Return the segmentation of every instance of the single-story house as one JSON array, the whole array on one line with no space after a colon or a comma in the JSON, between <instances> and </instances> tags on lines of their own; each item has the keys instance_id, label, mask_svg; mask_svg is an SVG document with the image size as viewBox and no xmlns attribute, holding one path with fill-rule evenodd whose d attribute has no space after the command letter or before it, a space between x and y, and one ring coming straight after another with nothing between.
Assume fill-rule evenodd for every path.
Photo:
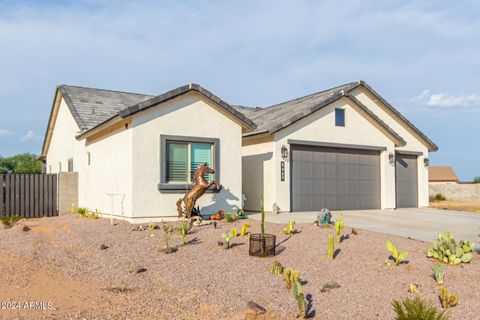
<instances>
[{"instance_id":1,"label":"single-story house","mask_svg":"<svg viewBox=\"0 0 480 320\"><path fill-rule=\"evenodd\" d=\"M48 173L64 171L78 172L79 205L128 220L143 221L176 216L176 202L191 185L192 173L199 163L207 163L216 172L208 179L214 179L223 186L221 191L210 190L198 203L203 215L215 214L219 209L231 210L242 207L246 210L257 211L261 209L261 197L266 211L313 211L326 207L333 210L387 208L428 206L428 153L438 149L434 143L369 86L364 81L358 81L264 108L254 108L231 105L197 84L189 84L156 96L63 85L57 86L41 155Z\"/></svg>"},{"instance_id":2,"label":"single-story house","mask_svg":"<svg viewBox=\"0 0 480 320\"><path fill-rule=\"evenodd\" d=\"M456 174L451 166L430 166L429 169L429 183L432 184L456 184L460 181L459 180Z\"/></svg>"}]
</instances>

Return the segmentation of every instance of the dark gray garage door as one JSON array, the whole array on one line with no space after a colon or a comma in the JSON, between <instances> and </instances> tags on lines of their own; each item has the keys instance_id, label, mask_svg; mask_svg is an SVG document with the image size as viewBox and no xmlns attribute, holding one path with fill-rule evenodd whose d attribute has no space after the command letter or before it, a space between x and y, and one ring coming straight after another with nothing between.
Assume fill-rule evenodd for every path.
<instances>
[{"instance_id":1,"label":"dark gray garage door","mask_svg":"<svg viewBox=\"0 0 480 320\"><path fill-rule=\"evenodd\" d=\"M413 155L397 154L395 155L396 161L396 204L398 209L399 208L418 207L418 189L417 166L417 155Z\"/></svg>"},{"instance_id":2,"label":"dark gray garage door","mask_svg":"<svg viewBox=\"0 0 480 320\"><path fill-rule=\"evenodd\" d=\"M380 208L380 162L379 151L378 151L308 146L292 145L292 211L316 211L325 208L332 210L363 209L371 209Z\"/></svg>"}]
</instances>

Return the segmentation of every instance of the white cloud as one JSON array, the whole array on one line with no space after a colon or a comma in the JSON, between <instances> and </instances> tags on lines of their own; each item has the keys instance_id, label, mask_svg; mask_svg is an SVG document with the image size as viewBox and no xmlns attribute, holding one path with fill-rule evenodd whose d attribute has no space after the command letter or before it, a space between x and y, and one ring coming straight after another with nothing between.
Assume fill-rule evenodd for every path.
<instances>
[{"instance_id":1,"label":"white cloud","mask_svg":"<svg viewBox=\"0 0 480 320\"><path fill-rule=\"evenodd\" d=\"M28 141L37 140L41 139L41 136L37 134L33 131L32 130L28 130L25 135L20 138L20 141L24 142Z\"/></svg>"},{"instance_id":2,"label":"white cloud","mask_svg":"<svg viewBox=\"0 0 480 320\"><path fill-rule=\"evenodd\" d=\"M13 135L14 133L13 131L6 129L0 129L0 137L7 137Z\"/></svg>"},{"instance_id":3,"label":"white cloud","mask_svg":"<svg viewBox=\"0 0 480 320\"><path fill-rule=\"evenodd\" d=\"M411 98L411 100L420 104L425 104L432 107L469 107L480 106L480 95L473 94L465 95L453 95L447 92L445 93L439 93L433 94L428 90L424 90L421 94L415 97Z\"/></svg>"}]
</instances>

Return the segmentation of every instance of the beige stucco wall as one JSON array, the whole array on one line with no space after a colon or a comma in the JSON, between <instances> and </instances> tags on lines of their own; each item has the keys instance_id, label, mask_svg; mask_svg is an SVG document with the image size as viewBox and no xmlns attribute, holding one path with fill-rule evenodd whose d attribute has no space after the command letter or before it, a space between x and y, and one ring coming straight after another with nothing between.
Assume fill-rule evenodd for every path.
<instances>
[{"instance_id":1,"label":"beige stucco wall","mask_svg":"<svg viewBox=\"0 0 480 320\"><path fill-rule=\"evenodd\" d=\"M203 214L214 214L220 209L230 210L241 206L242 190L242 180L241 145L242 141L241 126L222 113L218 108L195 93L190 93L183 96L167 102L135 115L132 117L133 145L133 211L139 219L147 220L156 217L172 217L177 215L175 202L184 195L184 191L171 192L159 191L158 186L160 179L160 134L171 135L216 138L220 139L220 182L224 189L219 193L207 193L197 203L200 207Z\"/></svg>"},{"instance_id":2,"label":"beige stucco wall","mask_svg":"<svg viewBox=\"0 0 480 320\"><path fill-rule=\"evenodd\" d=\"M260 211L261 207L260 197L263 197L265 211L272 211L274 201L274 192L276 184L274 181L275 170L274 166L275 162L274 155L275 143L272 137L269 139L256 139L252 141L244 142L242 149L242 167L243 173L242 180L243 190L245 197L244 209L250 211Z\"/></svg>"},{"instance_id":3,"label":"beige stucco wall","mask_svg":"<svg viewBox=\"0 0 480 320\"><path fill-rule=\"evenodd\" d=\"M276 180L275 195L275 200L280 208L280 211L290 211L290 159L286 158L285 173L285 181L280 181L280 170L281 148L284 145L290 148L287 142L288 139L333 143L383 147L388 149L381 152L380 172L381 182L381 208L395 208L395 202L394 188L395 174L394 166L389 164L388 158L388 154L394 150L394 143L382 132L372 124L356 110L354 106L345 99L341 99L307 117L280 131L275 134L275 156L277 160L274 167ZM335 108L344 108L346 125L342 127L335 126Z\"/></svg>"},{"instance_id":4,"label":"beige stucco wall","mask_svg":"<svg viewBox=\"0 0 480 320\"><path fill-rule=\"evenodd\" d=\"M418 156L418 192L419 196L418 203L420 207L425 207L429 205L428 168L424 164L424 159L428 157L428 149L414 133L411 129L407 128L391 111L387 111L386 107L381 102L376 100L365 88L359 87L352 92L352 94L378 116L407 142L406 146L395 149L418 152L422 152L422 156Z\"/></svg>"},{"instance_id":5,"label":"beige stucco wall","mask_svg":"<svg viewBox=\"0 0 480 320\"><path fill-rule=\"evenodd\" d=\"M57 116L48 151L46 158L46 173L56 173L60 172L60 168L59 163L61 163L61 171L65 172L68 171L68 167L67 160L74 157L74 170L77 171L75 167L76 161L75 161L79 156L83 147L75 138L80 130L68 108L68 107L63 99L61 99Z\"/></svg>"},{"instance_id":6,"label":"beige stucco wall","mask_svg":"<svg viewBox=\"0 0 480 320\"><path fill-rule=\"evenodd\" d=\"M102 213L109 214L113 214L120 217L130 217L134 215L132 208L132 203L133 199L132 192L132 130L121 126L100 138L92 141L90 139L83 143L86 143L83 154L82 161L79 165L79 203L93 210L97 209ZM88 164L87 153L90 153L90 164Z\"/></svg>"},{"instance_id":7,"label":"beige stucco wall","mask_svg":"<svg viewBox=\"0 0 480 320\"><path fill-rule=\"evenodd\" d=\"M111 214L113 209L113 214L121 216L132 216L132 192L131 135L131 131L123 129L114 131L100 139L87 143L86 139L78 140L74 138L79 134L79 129L63 98L59 106L58 115L54 125L52 137L46 158L47 173L59 173L59 162L61 162L61 172L68 171L67 159L73 159L74 172L78 172L78 206L100 211L102 213ZM91 162L88 166L87 155L90 151ZM113 204L111 197L107 194L120 194L114 197Z\"/></svg>"}]
</instances>

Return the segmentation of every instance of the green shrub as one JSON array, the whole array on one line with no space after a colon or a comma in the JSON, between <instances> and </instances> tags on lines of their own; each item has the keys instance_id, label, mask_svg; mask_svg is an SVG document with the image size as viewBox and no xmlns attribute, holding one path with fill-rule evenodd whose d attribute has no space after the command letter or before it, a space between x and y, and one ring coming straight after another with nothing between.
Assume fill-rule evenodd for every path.
<instances>
[{"instance_id":1,"label":"green shrub","mask_svg":"<svg viewBox=\"0 0 480 320\"><path fill-rule=\"evenodd\" d=\"M17 215L14 215L10 216L0 216L0 221L4 226L5 229L10 228L17 222L21 219L21 217Z\"/></svg>"},{"instance_id":2,"label":"green shrub","mask_svg":"<svg viewBox=\"0 0 480 320\"><path fill-rule=\"evenodd\" d=\"M445 201L446 199L446 197L439 193L438 193L434 195L433 200L436 201Z\"/></svg>"},{"instance_id":3,"label":"green shrub","mask_svg":"<svg viewBox=\"0 0 480 320\"><path fill-rule=\"evenodd\" d=\"M436 308L426 301L421 299L418 295L414 298L406 298L400 301L398 300L391 301L396 315L395 319L398 320L447 320L448 316L441 312Z\"/></svg>"},{"instance_id":4,"label":"green shrub","mask_svg":"<svg viewBox=\"0 0 480 320\"><path fill-rule=\"evenodd\" d=\"M473 180L473 183L476 184L480 184L480 176L476 176Z\"/></svg>"}]
</instances>

